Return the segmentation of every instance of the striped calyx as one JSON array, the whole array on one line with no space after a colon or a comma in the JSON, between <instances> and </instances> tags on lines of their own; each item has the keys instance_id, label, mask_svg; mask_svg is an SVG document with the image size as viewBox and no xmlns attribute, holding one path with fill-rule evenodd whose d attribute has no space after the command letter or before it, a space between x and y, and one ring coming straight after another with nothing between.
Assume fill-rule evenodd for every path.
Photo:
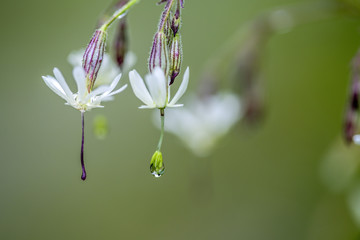
<instances>
[{"instance_id":1,"label":"striped calyx","mask_svg":"<svg viewBox=\"0 0 360 240\"><path fill-rule=\"evenodd\" d=\"M160 67L164 72L165 76L168 76L170 70L169 55L169 51L167 43L167 38L164 32L160 31L158 31L155 35L149 59L149 71L152 72L156 67Z\"/></svg>"},{"instance_id":2,"label":"striped calyx","mask_svg":"<svg viewBox=\"0 0 360 240\"><path fill-rule=\"evenodd\" d=\"M88 93L89 92L90 93L93 87L97 77L98 72L101 66L103 60L105 49L107 33L105 29L99 28L101 29L96 30L90 42L87 47L83 56L83 68L85 72L87 83L86 81Z\"/></svg>"},{"instance_id":3,"label":"striped calyx","mask_svg":"<svg viewBox=\"0 0 360 240\"><path fill-rule=\"evenodd\" d=\"M171 76L170 85L171 85L180 72L181 63L182 61L182 45L180 35L178 32L173 39L170 50L170 66L171 64L170 73L170 78Z\"/></svg>"}]
</instances>

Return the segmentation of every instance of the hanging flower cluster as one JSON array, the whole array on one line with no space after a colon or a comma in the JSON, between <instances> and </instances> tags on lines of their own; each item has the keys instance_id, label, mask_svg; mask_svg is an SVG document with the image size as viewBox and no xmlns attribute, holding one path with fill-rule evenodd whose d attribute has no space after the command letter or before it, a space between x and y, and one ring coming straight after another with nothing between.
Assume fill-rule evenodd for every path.
<instances>
[{"instance_id":1,"label":"hanging flower cluster","mask_svg":"<svg viewBox=\"0 0 360 240\"><path fill-rule=\"evenodd\" d=\"M125 90L127 84L115 90L119 82L123 72L128 71L135 61L135 55L128 51L127 22L125 17L127 12L138 0L122 0L108 9L98 22L98 27L95 31L86 49L73 52L69 55L68 60L74 67L73 76L77 85L77 92L72 93L59 69L54 68L54 76L43 76L43 80L49 88L66 101L66 105L70 105L81 112L82 131L81 158L82 174L80 179L85 180L87 176L84 159L84 113L94 108L103 108L102 102L113 100L113 96ZM162 15L158 30L155 36L149 60L149 73L145 78L145 83L136 70L132 70L129 75L131 85L135 94L145 105L139 108L160 108L162 122L164 123L164 111L166 107L181 107L182 105L177 103L187 89L189 78L189 67L185 71L182 82L177 92L171 100L170 95L170 86L179 74L182 57L180 34L181 10L183 6L183 0L164 0L159 3L167 2ZM151 161L151 172L157 177L162 175L164 171L161 149L164 127L162 127L161 136L157 149ZM111 60L110 56L106 51L106 45L108 37L108 27L120 18L117 30L114 47L115 63Z\"/></svg>"},{"instance_id":2,"label":"hanging flower cluster","mask_svg":"<svg viewBox=\"0 0 360 240\"><path fill-rule=\"evenodd\" d=\"M113 95L117 94L123 91L127 86L126 84L118 89L114 91L120 80L121 76L120 70L113 66L111 59L105 52L105 50L109 26L118 18L123 18L127 12L138 0L133 0L129 1L125 0L116 10L112 15L106 17L100 27L96 30L87 47L84 51L73 53L69 56L69 62L74 66L73 75L77 85L77 93L72 93L59 69L54 68L54 76L43 76L43 80L49 88L66 101L65 105L70 105L81 112L82 132L81 155L81 162L82 170L81 179L85 180L87 176L84 159L84 113L94 108L103 108L102 102L113 100ZM123 60L126 52L117 49L117 58L120 53ZM121 38L117 37L116 42L127 40L122 36ZM124 60L120 62L118 67L124 67ZM131 56L129 62L132 62L133 57ZM82 58L78 56L82 53ZM105 66L102 69L103 62ZM100 72L100 77L97 76ZM124 45L124 43L118 45ZM129 67L129 64L125 66Z\"/></svg>"},{"instance_id":3,"label":"hanging flower cluster","mask_svg":"<svg viewBox=\"0 0 360 240\"><path fill-rule=\"evenodd\" d=\"M161 16L157 32L155 34L151 51L148 63L149 72L145 77L145 82L141 77L136 70L130 71L129 76L130 82L135 95L145 104L139 108L157 108L160 110L161 126L161 134L157 148L151 160L150 167L150 172L156 177L160 177L165 171L161 149L164 132L165 108L170 107L180 107L184 105L177 103L187 89L189 78L189 67L185 71L182 82L178 90L171 100L170 89L172 84L179 74L182 60L182 46L180 38L181 9L183 8L183 0L164 0L159 3L167 2Z\"/></svg>"}]
</instances>

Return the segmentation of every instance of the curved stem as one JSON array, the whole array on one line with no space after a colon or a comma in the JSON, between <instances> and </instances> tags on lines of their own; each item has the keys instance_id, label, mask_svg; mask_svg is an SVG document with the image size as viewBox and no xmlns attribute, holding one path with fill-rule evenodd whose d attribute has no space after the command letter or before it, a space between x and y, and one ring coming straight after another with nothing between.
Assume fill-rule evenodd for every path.
<instances>
[{"instance_id":1,"label":"curved stem","mask_svg":"<svg viewBox=\"0 0 360 240\"><path fill-rule=\"evenodd\" d=\"M162 145L164 133L164 109L160 109L161 126L161 133L159 141L157 148L158 151L160 151Z\"/></svg>"},{"instance_id":2,"label":"curved stem","mask_svg":"<svg viewBox=\"0 0 360 240\"><path fill-rule=\"evenodd\" d=\"M81 179L84 181L86 178L86 173L84 161L84 113L85 112L81 111L81 115L82 129L82 135L81 152L81 158L82 174Z\"/></svg>"},{"instance_id":3,"label":"curved stem","mask_svg":"<svg viewBox=\"0 0 360 240\"><path fill-rule=\"evenodd\" d=\"M118 18L122 15L126 13L126 11L130 9L133 5L139 1L140 0L131 0L126 4L115 12L102 26L101 28L105 30Z\"/></svg>"}]
</instances>

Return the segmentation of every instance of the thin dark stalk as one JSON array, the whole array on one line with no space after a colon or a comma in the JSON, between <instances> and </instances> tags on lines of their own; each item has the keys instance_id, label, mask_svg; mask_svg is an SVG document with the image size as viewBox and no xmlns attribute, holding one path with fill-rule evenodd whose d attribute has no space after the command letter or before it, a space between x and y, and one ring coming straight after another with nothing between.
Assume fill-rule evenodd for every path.
<instances>
[{"instance_id":1,"label":"thin dark stalk","mask_svg":"<svg viewBox=\"0 0 360 240\"><path fill-rule=\"evenodd\" d=\"M82 174L81 179L84 181L86 178L86 173L84 161L84 112L81 112L82 131L82 136L81 153L81 158Z\"/></svg>"}]
</instances>

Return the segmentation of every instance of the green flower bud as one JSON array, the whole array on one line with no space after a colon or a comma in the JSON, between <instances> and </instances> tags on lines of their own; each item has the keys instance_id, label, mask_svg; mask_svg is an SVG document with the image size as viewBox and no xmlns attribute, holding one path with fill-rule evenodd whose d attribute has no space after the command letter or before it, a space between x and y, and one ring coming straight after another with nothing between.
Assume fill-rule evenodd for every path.
<instances>
[{"instance_id":1,"label":"green flower bud","mask_svg":"<svg viewBox=\"0 0 360 240\"><path fill-rule=\"evenodd\" d=\"M160 177L164 174L165 168L163 161L162 154L160 151L157 151L153 154L150 165L150 170L151 174L153 174L156 178Z\"/></svg>"}]
</instances>

